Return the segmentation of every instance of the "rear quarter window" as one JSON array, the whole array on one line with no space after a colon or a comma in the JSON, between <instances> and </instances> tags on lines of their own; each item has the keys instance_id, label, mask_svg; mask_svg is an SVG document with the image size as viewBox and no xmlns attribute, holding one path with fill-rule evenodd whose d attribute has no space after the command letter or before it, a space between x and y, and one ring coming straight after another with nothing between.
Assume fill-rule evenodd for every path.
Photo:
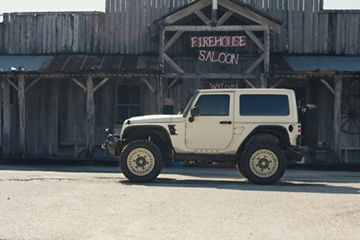
<instances>
[{"instance_id":1,"label":"rear quarter window","mask_svg":"<svg viewBox=\"0 0 360 240\"><path fill-rule=\"evenodd\" d=\"M288 95L280 95L272 94L274 95L266 94L245 94L240 96L240 102L239 107L240 115L245 116L288 116L290 113Z\"/></svg>"}]
</instances>

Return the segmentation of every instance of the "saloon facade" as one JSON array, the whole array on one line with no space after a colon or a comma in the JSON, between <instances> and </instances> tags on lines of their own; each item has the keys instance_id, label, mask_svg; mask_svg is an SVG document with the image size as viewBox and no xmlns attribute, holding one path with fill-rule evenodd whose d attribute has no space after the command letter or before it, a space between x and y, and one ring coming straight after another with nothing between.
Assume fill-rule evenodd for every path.
<instances>
[{"instance_id":1,"label":"saloon facade","mask_svg":"<svg viewBox=\"0 0 360 240\"><path fill-rule=\"evenodd\" d=\"M123 120L131 116L156 113L173 113L179 111L197 88L210 88L277 87L295 89L298 98L319 106L319 142L308 159L314 163L329 164L337 163L360 164L360 11L324 11L322 0L196 0L107 0L105 12L31 13L5 13L3 21L0 25L0 76L1 86L0 97L2 102L0 126L1 158L50 158L111 159L110 155L100 149L106 127L119 128Z\"/></svg>"}]
</instances>

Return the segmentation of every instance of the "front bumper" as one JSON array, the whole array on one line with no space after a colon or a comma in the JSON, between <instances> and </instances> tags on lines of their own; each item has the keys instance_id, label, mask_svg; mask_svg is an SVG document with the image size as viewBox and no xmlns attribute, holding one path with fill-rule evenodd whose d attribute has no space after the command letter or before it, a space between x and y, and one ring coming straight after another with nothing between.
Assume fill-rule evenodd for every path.
<instances>
[{"instance_id":1,"label":"front bumper","mask_svg":"<svg viewBox=\"0 0 360 240\"><path fill-rule=\"evenodd\" d=\"M109 150L110 153L116 156L119 156L124 145L120 139L120 137L116 135L111 135L113 134L109 133L105 140L105 141L101 146L102 149L105 150Z\"/></svg>"}]
</instances>

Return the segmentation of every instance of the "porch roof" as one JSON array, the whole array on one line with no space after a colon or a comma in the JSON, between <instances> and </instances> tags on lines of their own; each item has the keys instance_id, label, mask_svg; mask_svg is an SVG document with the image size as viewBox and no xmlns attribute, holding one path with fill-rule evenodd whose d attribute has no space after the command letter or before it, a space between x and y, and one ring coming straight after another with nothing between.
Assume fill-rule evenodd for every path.
<instances>
[{"instance_id":1,"label":"porch roof","mask_svg":"<svg viewBox=\"0 0 360 240\"><path fill-rule=\"evenodd\" d=\"M360 72L360 56L272 56L271 59L271 67L274 72L286 71L305 72Z\"/></svg>"},{"instance_id":2,"label":"porch roof","mask_svg":"<svg viewBox=\"0 0 360 240\"><path fill-rule=\"evenodd\" d=\"M74 74L94 72L99 73L157 73L159 64L157 56L120 55L65 55L52 56L40 55L10 55L6 56L0 56L0 73L15 72L21 71L35 73L45 73L49 74L54 73L70 73Z\"/></svg>"}]
</instances>

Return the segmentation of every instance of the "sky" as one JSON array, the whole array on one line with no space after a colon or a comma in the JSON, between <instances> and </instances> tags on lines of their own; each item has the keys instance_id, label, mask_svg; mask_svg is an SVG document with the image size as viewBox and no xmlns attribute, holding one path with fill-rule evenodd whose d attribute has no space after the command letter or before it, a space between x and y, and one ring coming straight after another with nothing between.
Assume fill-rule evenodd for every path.
<instances>
[{"instance_id":1,"label":"sky","mask_svg":"<svg viewBox=\"0 0 360 240\"><path fill-rule=\"evenodd\" d=\"M105 11L105 0L0 0L0 14L6 12L27 12L31 11L35 12L42 11ZM360 0L324 0L325 3L324 8L327 9L360 9Z\"/></svg>"}]
</instances>

